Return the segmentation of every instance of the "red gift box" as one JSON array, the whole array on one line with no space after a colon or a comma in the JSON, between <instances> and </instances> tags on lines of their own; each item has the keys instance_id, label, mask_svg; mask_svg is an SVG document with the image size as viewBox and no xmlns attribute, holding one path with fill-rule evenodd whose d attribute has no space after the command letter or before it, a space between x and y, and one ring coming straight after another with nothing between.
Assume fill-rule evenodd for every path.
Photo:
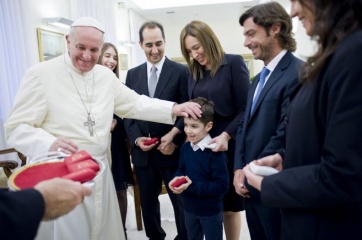
<instances>
[{"instance_id":1,"label":"red gift box","mask_svg":"<svg viewBox=\"0 0 362 240\"><path fill-rule=\"evenodd\" d=\"M65 164L68 165L78 162L83 161L88 159L92 159L92 158L89 153L85 152L87 151L82 150L72 154L64 159Z\"/></svg>"},{"instance_id":2,"label":"red gift box","mask_svg":"<svg viewBox=\"0 0 362 240\"><path fill-rule=\"evenodd\" d=\"M170 185L175 188L176 188L180 186L185 183L187 183L187 181L185 177L183 177L178 179Z\"/></svg>"},{"instance_id":3,"label":"red gift box","mask_svg":"<svg viewBox=\"0 0 362 240\"><path fill-rule=\"evenodd\" d=\"M76 181L83 183L91 180L96 176L96 172L93 170L89 168L84 168L75 172L72 172L61 177L62 178L71 180Z\"/></svg>"},{"instance_id":4,"label":"red gift box","mask_svg":"<svg viewBox=\"0 0 362 240\"><path fill-rule=\"evenodd\" d=\"M154 138L153 138L149 140L144 141L143 143L146 147L147 146L151 145L157 142L158 140L158 138L156 137Z\"/></svg>"},{"instance_id":5,"label":"red gift box","mask_svg":"<svg viewBox=\"0 0 362 240\"><path fill-rule=\"evenodd\" d=\"M98 172L100 168L99 167L99 166L94 160L88 159L87 160L79 162L74 163L69 165L66 164L66 166L68 170L70 173L78 171L84 169L89 168L96 172Z\"/></svg>"}]
</instances>

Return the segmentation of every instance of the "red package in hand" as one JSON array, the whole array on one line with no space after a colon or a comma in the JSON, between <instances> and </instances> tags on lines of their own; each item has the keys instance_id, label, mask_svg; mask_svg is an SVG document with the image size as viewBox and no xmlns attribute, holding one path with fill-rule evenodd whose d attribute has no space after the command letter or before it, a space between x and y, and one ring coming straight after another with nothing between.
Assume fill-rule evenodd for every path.
<instances>
[{"instance_id":1,"label":"red package in hand","mask_svg":"<svg viewBox=\"0 0 362 240\"><path fill-rule=\"evenodd\" d=\"M158 140L158 138L156 137L154 138L153 138L149 140L144 141L143 143L146 147L147 146L151 145L157 142Z\"/></svg>"},{"instance_id":2,"label":"red package in hand","mask_svg":"<svg viewBox=\"0 0 362 240\"><path fill-rule=\"evenodd\" d=\"M176 188L180 186L185 183L187 183L187 181L185 177L183 177L178 179L170 185L175 188Z\"/></svg>"},{"instance_id":3,"label":"red package in hand","mask_svg":"<svg viewBox=\"0 0 362 240\"><path fill-rule=\"evenodd\" d=\"M89 153L83 150L81 151L76 152L69 156L64 159L64 162L67 166L77 162L83 161L88 159L92 159L92 158Z\"/></svg>"},{"instance_id":4,"label":"red package in hand","mask_svg":"<svg viewBox=\"0 0 362 240\"><path fill-rule=\"evenodd\" d=\"M91 180L96 176L96 172L93 170L89 168L85 168L78 171L67 174L61 177L61 178L76 181L83 183Z\"/></svg>"},{"instance_id":5,"label":"red package in hand","mask_svg":"<svg viewBox=\"0 0 362 240\"><path fill-rule=\"evenodd\" d=\"M96 172L98 172L100 168L98 164L93 160L89 159L83 161L74 163L69 165L66 165L67 168L70 173L78 171L85 168L89 168L95 171Z\"/></svg>"}]
</instances>

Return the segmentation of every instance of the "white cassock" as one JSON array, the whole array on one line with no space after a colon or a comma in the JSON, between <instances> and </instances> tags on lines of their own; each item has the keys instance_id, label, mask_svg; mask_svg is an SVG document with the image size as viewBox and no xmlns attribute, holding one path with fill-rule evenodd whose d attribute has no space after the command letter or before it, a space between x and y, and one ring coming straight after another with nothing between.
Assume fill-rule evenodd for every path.
<instances>
[{"instance_id":1,"label":"white cassock","mask_svg":"<svg viewBox=\"0 0 362 240\"><path fill-rule=\"evenodd\" d=\"M173 103L149 98L143 95L138 95L120 82L111 70L98 64L90 71L83 74L72 65L69 55L65 54L54 59L35 65L26 71L16 97L13 108L5 125L6 136L9 144L25 155L31 158L48 151L53 142L60 137L68 138L78 144L80 150L86 150L94 157L104 162L105 168L102 175L92 188L93 192L91 197L86 197L84 203L68 214L53 221L41 223L36 240L66 240L70 239L83 240L117 240L125 238L122 227L120 213L114 186L106 155L109 139L111 124L114 113L123 118L130 118L172 124L175 119L171 114ZM87 126L87 112L90 112L91 119L94 123L92 137Z\"/></svg>"}]
</instances>

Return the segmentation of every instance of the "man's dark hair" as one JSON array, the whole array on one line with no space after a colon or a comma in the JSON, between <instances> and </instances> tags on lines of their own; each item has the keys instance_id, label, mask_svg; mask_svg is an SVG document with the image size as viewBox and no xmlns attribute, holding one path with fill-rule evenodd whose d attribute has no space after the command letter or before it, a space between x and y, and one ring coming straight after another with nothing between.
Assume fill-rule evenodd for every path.
<instances>
[{"instance_id":1,"label":"man's dark hair","mask_svg":"<svg viewBox=\"0 0 362 240\"><path fill-rule=\"evenodd\" d=\"M165 36L163 26L159 23L155 21L149 21L147 22L146 22L140 27L139 32L139 38L141 43L143 43L144 39L143 36L143 32L145 28L153 29L158 28L160 29L162 34L162 38L165 39Z\"/></svg>"},{"instance_id":2,"label":"man's dark hair","mask_svg":"<svg viewBox=\"0 0 362 240\"><path fill-rule=\"evenodd\" d=\"M260 4L253 7L244 12L239 19L240 24L242 27L246 19L252 17L254 23L260 26L264 27L264 28L269 36L269 31L273 24L278 23L281 25L280 33L278 34L278 38L280 46L284 49L294 52L296 49L296 42L293 37L292 30L292 23L291 19L289 15L286 11L279 3L275 2L267 2L269 3Z\"/></svg>"}]
</instances>

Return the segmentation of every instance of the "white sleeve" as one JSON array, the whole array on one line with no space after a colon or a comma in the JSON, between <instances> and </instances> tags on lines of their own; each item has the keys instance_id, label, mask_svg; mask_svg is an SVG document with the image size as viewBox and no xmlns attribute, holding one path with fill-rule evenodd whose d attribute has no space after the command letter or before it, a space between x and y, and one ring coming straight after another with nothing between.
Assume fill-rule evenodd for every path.
<instances>
[{"instance_id":1,"label":"white sleeve","mask_svg":"<svg viewBox=\"0 0 362 240\"><path fill-rule=\"evenodd\" d=\"M174 102L167 101L149 97L144 95L140 95L123 84L119 84L116 89L115 96L115 114L123 118L127 118L141 120L163 123L173 125L176 119L176 117L172 115L172 110Z\"/></svg>"},{"instance_id":2,"label":"white sleeve","mask_svg":"<svg viewBox=\"0 0 362 240\"><path fill-rule=\"evenodd\" d=\"M23 78L15 99L13 108L5 124L5 134L8 144L27 156L31 157L39 154L48 151L51 145L56 139L55 137L41 128L41 126L47 114L47 102L44 95L44 89L42 83L30 68L26 72Z\"/></svg>"}]
</instances>

